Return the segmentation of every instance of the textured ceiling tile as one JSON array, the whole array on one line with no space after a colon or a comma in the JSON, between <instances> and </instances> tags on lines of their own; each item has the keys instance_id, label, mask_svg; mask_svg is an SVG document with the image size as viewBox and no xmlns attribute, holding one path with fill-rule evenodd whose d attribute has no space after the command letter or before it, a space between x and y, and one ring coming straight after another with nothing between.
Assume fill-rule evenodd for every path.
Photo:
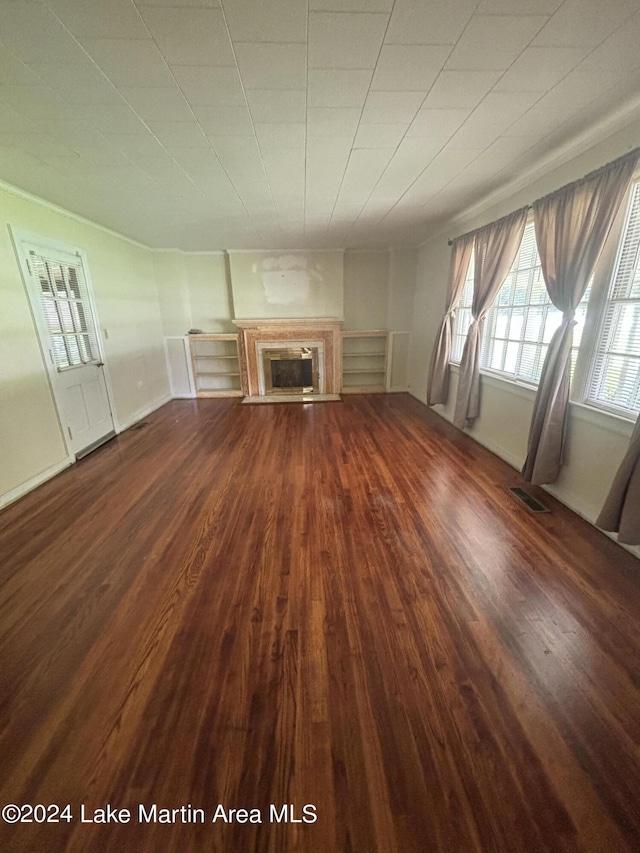
<instances>
[{"instance_id":1,"label":"textured ceiling tile","mask_svg":"<svg viewBox=\"0 0 640 853\"><path fill-rule=\"evenodd\" d=\"M77 111L56 92L47 86L25 86L5 85L0 87L0 102L4 100L17 111L24 115L37 120L50 118L63 120L67 118L71 120L78 119Z\"/></svg>"},{"instance_id":2,"label":"textured ceiling tile","mask_svg":"<svg viewBox=\"0 0 640 853\"><path fill-rule=\"evenodd\" d=\"M471 109L433 109L425 108L418 111L407 133L407 137L427 137L448 139L470 115Z\"/></svg>"},{"instance_id":3,"label":"textured ceiling tile","mask_svg":"<svg viewBox=\"0 0 640 853\"><path fill-rule=\"evenodd\" d=\"M611 35L589 54L580 66L580 70L591 71L606 71L621 72L637 70L640 66L640 52L638 48L640 43L640 12L638 12L619 29Z\"/></svg>"},{"instance_id":4,"label":"textured ceiling tile","mask_svg":"<svg viewBox=\"0 0 640 853\"><path fill-rule=\"evenodd\" d=\"M48 4L56 15L73 34L77 38L81 41L85 38L100 38L115 39L122 38L141 39L150 38L149 33L134 4L131 0L72 0L48 0Z\"/></svg>"},{"instance_id":5,"label":"textured ceiling tile","mask_svg":"<svg viewBox=\"0 0 640 853\"><path fill-rule=\"evenodd\" d=\"M388 18L386 14L353 14L311 13L309 19L309 68L365 69L374 67L380 50Z\"/></svg>"},{"instance_id":6,"label":"textured ceiling tile","mask_svg":"<svg viewBox=\"0 0 640 853\"><path fill-rule=\"evenodd\" d=\"M193 114L180 90L175 86L171 88L148 88L132 87L119 89L122 95L143 120L158 121L189 121L193 119Z\"/></svg>"},{"instance_id":7,"label":"textured ceiling tile","mask_svg":"<svg viewBox=\"0 0 640 853\"><path fill-rule=\"evenodd\" d=\"M192 106L245 106L245 97L237 68L225 67L181 66L172 66L171 69L176 81L187 99Z\"/></svg>"},{"instance_id":8,"label":"textured ceiling tile","mask_svg":"<svg viewBox=\"0 0 640 853\"><path fill-rule=\"evenodd\" d=\"M94 61L116 86L164 87L173 86L173 78L164 58L153 41L126 39L87 39L83 45Z\"/></svg>"},{"instance_id":9,"label":"textured ceiling tile","mask_svg":"<svg viewBox=\"0 0 640 853\"><path fill-rule=\"evenodd\" d=\"M74 105L119 104L123 103L123 98L115 87L98 69L93 66L85 67L80 74L76 66L48 65L32 65L33 70L67 102Z\"/></svg>"},{"instance_id":10,"label":"textured ceiling tile","mask_svg":"<svg viewBox=\"0 0 640 853\"><path fill-rule=\"evenodd\" d=\"M312 107L351 107L358 108L363 106L372 78L372 70L310 69L308 75L308 105Z\"/></svg>"},{"instance_id":11,"label":"textured ceiling tile","mask_svg":"<svg viewBox=\"0 0 640 853\"><path fill-rule=\"evenodd\" d=\"M209 148L209 143L201 127L195 122L148 122L148 127L164 146L171 147L176 147Z\"/></svg>"},{"instance_id":12,"label":"textured ceiling tile","mask_svg":"<svg viewBox=\"0 0 640 853\"><path fill-rule=\"evenodd\" d=\"M225 14L231 36L234 41L246 42L250 41L271 42L306 42L307 16L306 4L297 0L254 0L250 4L244 0L225 0L224 5Z\"/></svg>"},{"instance_id":13,"label":"textured ceiling tile","mask_svg":"<svg viewBox=\"0 0 640 853\"><path fill-rule=\"evenodd\" d=\"M458 0L454 3L446 3L441 0L396 0L385 40L388 44L440 44L453 45L457 41L474 12L477 0Z\"/></svg>"},{"instance_id":14,"label":"textured ceiling tile","mask_svg":"<svg viewBox=\"0 0 640 853\"><path fill-rule=\"evenodd\" d=\"M564 106L567 116L590 103L600 95L614 88L621 80L621 75L615 72L597 71L581 71L579 67L571 73L549 92L540 99L539 104L542 109L560 109Z\"/></svg>"},{"instance_id":15,"label":"textured ceiling tile","mask_svg":"<svg viewBox=\"0 0 640 853\"><path fill-rule=\"evenodd\" d=\"M588 52L588 48L540 47L528 47L518 58L494 86L494 91L523 92L546 92L555 85L574 68L578 65Z\"/></svg>"},{"instance_id":16,"label":"textured ceiling tile","mask_svg":"<svg viewBox=\"0 0 640 853\"><path fill-rule=\"evenodd\" d=\"M309 9L315 11L346 12L361 12L365 13L382 12L388 12L392 9L394 0L309 0Z\"/></svg>"},{"instance_id":17,"label":"textured ceiling tile","mask_svg":"<svg viewBox=\"0 0 640 853\"><path fill-rule=\"evenodd\" d=\"M259 89L255 90L247 89L246 96L254 122L260 122L264 123L277 122L287 123L292 122L306 122L306 105L305 92L301 90L277 90Z\"/></svg>"},{"instance_id":18,"label":"textured ceiling tile","mask_svg":"<svg viewBox=\"0 0 640 853\"><path fill-rule=\"evenodd\" d=\"M0 44L0 85L8 84L25 85L37 85L42 83L36 74L22 62L17 59L6 47Z\"/></svg>"},{"instance_id":19,"label":"textured ceiling tile","mask_svg":"<svg viewBox=\"0 0 640 853\"><path fill-rule=\"evenodd\" d=\"M420 239L443 217L456 215L491 192L504 189L577 140L581 143L606 131L608 121L633 113L640 80L640 13L637 0L481 0L409 0L228 0L54 0L0 0L0 178L151 244L188 248L270 247L308 244L371 247ZM225 15L236 44L238 67L226 29ZM305 44L308 5L309 55Z\"/></svg>"},{"instance_id":20,"label":"textured ceiling tile","mask_svg":"<svg viewBox=\"0 0 640 853\"><path fill-rule=\"evenodd\" d=\"M176 8L159 8L141 7L141 14L169 64L228 66L235 65L233 52L222 12L216 9Z\"/></svg>"},{"instance_id":21,"label":"textured ceiling tile","mask_svg":"<svg viewBox=\"0 0 640 853\"><path fill-rule=\"evenodd\" d=\"M246 89L284 89L293 90L306 88L306 50L304 45L296 44L252 43L235 43L235 51L243 84Z\"/></svg>"},{"instance_id":22,"label":"textured ceiling tile","mask_svg":"<svg viewBox=\"0 0 640 853\"><path fill-rule=\"evenodd\" d=\"M530 14L534 12L538 14L552 15L566 0L535 0L535 4L532 4L531 0L481 0L476 11L480 14Z\"/></svg>"},{"instance_id":23,"label":"textured ceiling tile","mask_svg":"<svg viewBox=\"0 0 640 853\"><path fill-rule=\"evenodd\" d=\"M354 148L378 148L395 149L404 136L409 125L404 123L398 124L372 124L360 123L354 142Z\"/></svg>"},{"instance_id":24,"label":"textured ceiling tile","mask_svg":"<svg viewBox=\"0 0 640 853\"><path fill-rule=\"evenodd\" d=\"M472 19L453 51L446 65L446 69L479 70L503 70L508 68L521 52L537 34L546 21L547 17L536 15L521 16L511 15L476 15Z\"/></svg>"},{"instance_id":25,"label":"textured ceiling tile","mask_svg":"<svg viewBox=\"0 0 640 853\"><path fill-rule=\"evenodd\" d=\"M198 8L221 8L221 0L136 0L136 5L141 8L146 6L153 7L182 7L187 8L191 7Z\"/></svg>"},{"instance_id":26,"label":"textured ceiling tile","mask_svg":"<svg viewBox=\"0 0 640 853\"><path fill-rule=\"evenodd\" d=\"M479 129L484 125L500 125L507 127L515 121L541 98L538 92L499 92L491 91L483 100L467 121Z\"/></svg>"},{"instance_id":27,"label":"textured ceiling tile","mask_svg":"<svg viewBox=\"0 0 640 853\"><path fill-rule=\"evenodd\" d=\"M255 123L255 132L262 150L266 148L278 148L282 149L303 148L305 144L306 128L305 123Z\"/></svg>"},{"instance_id":28,"label":"textured ceiling tile","mask_svg":"<svg viewBox=\"0 0 640 853\"><path fill-rule=\"evenodd\" d=\"M92 146L96 148L102 148L110 146L110 141L91 123L82 120L72 121L49 120L40 123L41 130L70 146Z\"/></svg>"},{"instance_id":29,"label":"textured ceiling tile","mask_svg":"<svg viewBox=\"0 0 640 853\"><path fill-rule=\"evenodd\" d=\"M371 149L352 150L345 174L340 194L347 196L351 193L366 193L367 196L371 192L393 155L393 150Z\"/></svg>"},{"instance_id":30,"label":"textured ceiling tile","mask_svg":"<svg viewBox=\"0 0 640 853\"><path fill-rule=\"evenodd\" d=\"M371 86L372 90L400 91L425 91L429 90L444 64L449 54L449 48L444 46L420 45L385 45L382 49L378 63L376 67Z\"/></svg>"},{"instance_id":31,"label":"textured ceiling tile","mask_svg":"<svg viewBox=\"0 0 640 853\"><path fill-rule=\"evenodd\" d=\"M362 115L362 122L367 123L388 123L392 124L401 123L410 123L424 100L425 92L388 92L370 92L367 97Z\"/></svg>"},{"instance_id":32,"label":"textured ceiling tile","mask_svg":"<svg viewBox=\"0 0 640 853\"><path fill-rule=\"evenodd\" d=\"M306 145L308 157L315 157L326 158L330 161L336 158L343 158L345 163L351 149L351 140L347 137L324 138L308 136Z\"/></svg>"},{"instance_id":33,"label":"textured ceiling tile","mask_svg":"<svg viewBox=\"0 0 640 853\"><path fill-rule=\"evenodd\" d=\"M32 62L71 65L89 65L90 61L80 46L63 25L48 8L38 3L16 3L0 4L0 31L3 42L11 47L17 58L26 63Z\"/></svg>"},{"instance_id":34,"label":"textured ceiling tile","mask_svg":"<svg viewBox=\"0 0 640 853\"><path fill-rule=\"evenodd\" d=\"M6 103L0 103L0 131L40 133L42 122L17 112L13 107Z\"/></svg>"},{"instance_id":35,"label":"textured ceiling tile","mask_svg":"<svg viewBox=\"0 0 640 853\"><path fill-rule=\"evenodd\" d=\"M194 107L194 112L205 133L209 136L252 136L254 132L250 114L247 106L221 106L217 107L203 106Z\"/></svg>"},{"instance_id":36,"label":"textured ceiling tile","mask_svg":"<svg viewBox=\"0 0 640 853\"><path fill-rule=\"evenodd\" d=\"M536 46L596 46L615 30L628 18L638 10L637 0L608 0L604 2L597 0L566 0L533 41Z\"/></svg>"},{"instance_id":37,"label":"textured ceiling tile","mask_svg":"<svg viewBox=\"0 0 640 853\"><path fill-rule=\"evenodd\" d=\"M310 108L308 112L307 125L309 136L320 137L324 136L331 137L353 137L356 131L360 117L360 111L356 109Z\"/></svg>"},{"instance_id":38,"label":"textured ceiling tile","mask_svg":"<svg viewBox=\"0 0 640 853\"><path fill-rule=\"evenodd\" d=\"M15 148L37 157L67 157L74 158L78 156L71 147L64 144L46 134L38 134L3 131L0 134L0 147Z\"/></svg>"},{"instance_id":39,"label":"textured ceiling tile","mask_svg":"<svg viewBox=\"0 0 640 853\"><path fill-rule=\"evenodd\" d=\"M445 70L439 75L424 101L424 106L430 108L474 108L486 95L492 88L501 75L498 71L487 71Z\"/></svg>"},{"instance_id":40,"label":"textured ceiling tile","mask_svg":"<svg viewBox=\"0 0 640 853\"><path fill-rule=\"evenodd\" d=\"M108 135L115 134L147 134L144 123L128 104L123 104L96 105L84 106L82 110L83 117L101 132Z\"/></svg>"}]
</instances>

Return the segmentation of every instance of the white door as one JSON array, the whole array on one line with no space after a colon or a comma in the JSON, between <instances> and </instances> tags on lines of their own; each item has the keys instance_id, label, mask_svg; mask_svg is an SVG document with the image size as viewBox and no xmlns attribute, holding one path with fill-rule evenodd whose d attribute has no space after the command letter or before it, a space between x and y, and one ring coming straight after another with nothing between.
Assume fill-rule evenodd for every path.
<instances>
[{"instance_id":1,"label":"white door","mask_svg":"<svg viewBox=\"0 0 640 853\"><path fill-rule=\"evenodd\" d=\"M28 280L30 299L51 381L61 423L70 453L79 458L113 436L115 432L94 317L88 290L88 284L82 255L55 248L21 241L21 254Z\"/></svg>"}]
</instances>

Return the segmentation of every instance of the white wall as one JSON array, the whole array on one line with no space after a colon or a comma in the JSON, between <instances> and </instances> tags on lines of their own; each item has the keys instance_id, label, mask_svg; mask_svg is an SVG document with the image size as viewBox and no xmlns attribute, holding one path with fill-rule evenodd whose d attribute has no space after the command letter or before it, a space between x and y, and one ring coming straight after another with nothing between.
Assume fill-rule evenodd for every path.
<instances>
[{"instance_id":1,"label":"white wall","mask_svg":"<svg viewBox=\"0 0 640 853\"><path fill-rule=\"evenodd\" d=\"M234 315L227 259L223 253L186 253L176 250L154 252L153 264L157 281L163 329L165 335L184 335L192 328L197 328L207 333L228 332L236 331L232 321Z\"/></svg>"},{"instance_id":2,"label":"white wall","mask_svg":"<svg viewBox=\"0 0 640 853\"><path fill-rule=\"evenodd\" d=\"M389 251L347 251L344 257L344 330L365 330L386 329L388 320L389 282Z\"/></svg>"},{"instance_id":3,"label":"white wall","mask_svg":"<svg viewBox=\"0 0 640 853\"><path fill-rule=\"evenodd\" d=\"M578 178L640 144L640 123L636 123L613 135L603 142L536 180L527 187L478 214L447 223L441 234L433 237L420 248L418 256L412 330L412 350L410 380L411 393L424 402L426 398L426 383L429 361L445 303L450 251L447 239L474 229ZM616 470L626 450L633 425L630 421L612 417L575 403L570 406L565 464L559 479L548 490L593 523L603 503ZM521 468L526 454L526 443L534 396L530 389L492 377L481 376L481 413L469 434L517 468ZM451 421L458 376L453 372L448 405L433 408Z\"/></svg>"},{"instance_id":4,"label":"white wall","mask_svg":"<svg viewBox=\"0 0 640 853\"><path fill-rule=\"evenodd\" d=\"M387 323L390 330L397 331L410 331L412 326L416 283L418 250L410 248L391 250L389 265L389 285Z\"/></svg>"},{"instance_id":5,"label":"white wall","mask_svg":"<svg viewBox=\"0 0 640 853\"><path fill-rule=\"evenodd\" d=\"M120 424L131 423L145 412L165 401L169 393L165 363L159 305L151 251L86 222L28 198L5 187L0 187L0 423L0 502L19 493L22 488L64 463L67 456L45 367L10 235L9 226L21 228L42 236L79 247L87 252L105 358L114 394L115 415Z\"/></svg>"},{"instance_id":6,"label":"white wall","mask_svg":"<svg viewBox=\"0 0 640 853\"><path fill-rule=\"evenodd\" d=\"M262 252L212 253L191 254L175 250L154 252L153 264L158 285L161 316L165 335L183 335L192 327L208 332L235 331L234 317L268 318L344 316L344 328L353 330L382 329L408 332L411 326L416 276L417 251L413 249L388 251L370 251L289 253L285 256ZM301 283L306 292L305 299L298 299Z\"/></svg>"},{"instance_id":7,"label":"white wall","mask_svg":"<svg viewBox=\"0 0 640 853\"><path fill-rule=\"evenodd\" d=\"M351 330L386 329L393 331L409 331L411 327L415 292L417 252L414 248L382 251L346 251L344 258L344 329Z\"/></svg>"},{"instance_id":8,"label":"white wall","mask_svg":"<svg viewBox=\"0 0 640 853\"><path fill-rule=\"evenodd\" d=\"M312 318L343 318L343 253L339 251L281 252L229 252L229 260L235 317L245 319Z\"/></svg>"}]
</instances>

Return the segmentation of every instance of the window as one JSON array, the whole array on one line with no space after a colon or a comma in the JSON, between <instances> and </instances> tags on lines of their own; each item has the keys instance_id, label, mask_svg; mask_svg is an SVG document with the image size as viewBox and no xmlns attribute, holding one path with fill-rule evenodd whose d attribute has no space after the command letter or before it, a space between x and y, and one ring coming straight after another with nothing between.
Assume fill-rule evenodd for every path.
<instances>
[{"instance_id":1,"label":"window","mask_svg":"<svg viewBox=\"0 0 640 853\"><path fill-rule=\"evenodd\" d=\"M532 218L526 226L520 248L512 266L486 317L480 361L481 368L515 380L538 385L547 350L552 337L562 320L562 312L553 305L547 292L536 243L534 222ZM456 316L452 360L459 362L467 331L471 321L470 309L473 290L473 259ZM576 311L572 355L572 372L574 367L581 339L591 288L591 282Z\"/></svg>"},{"instance_id":2,"label":"window","mask_svg":"<svg viewBox=\"0 0 640 853\"><path fill-rule=\"evenodd\" d=\"M97 348L87 320L86 289L81 265L66 264L37 255L32 251L29 256L33 271L39 282L43 310L52 345L52 355L56 368L60 371L97 360Z\"/></svg>"},{"instance_id":3,"label":"window","mask_svg":"<svg viewBox=\"0 0 640 853\"><path fill-rule=\"evenodd\" d=\"M453 329L453 335L451 361L459 363L461 359L465 341L469 327L472 321L471 308L473 295L474 279L474 254L472 250L469 266L462 293L460 297L456 311Z\"/></svg>"},{"instance_id":4,"label":"window","mask_svg":"<svg viewBox=\"0 0 640 853\"><path fill-rule=\"evenodd\" d=\"M552 337L562 321L562 312L553 305L547 291L536 242L534 222L532 218L526 226L520 248L508 275L487 315L484 333L481 366L488 370L506 375L511 379L538 385L548 347ZM573 371L582 334L591 287L590 283L575 314L576 324L573 333L572 366Z\"/></svg>"},{"instance_id":5,"label":"window","mask_svg":"<svg viewBox=\"0 0 640 853\"><path fill-rule=\"evenodd\" d=\"M602 317L586 393L586 402L625 415L640 412L640 181L636 180L633 185L622 231L622 235Z\"/></svg>"}]
</instances>

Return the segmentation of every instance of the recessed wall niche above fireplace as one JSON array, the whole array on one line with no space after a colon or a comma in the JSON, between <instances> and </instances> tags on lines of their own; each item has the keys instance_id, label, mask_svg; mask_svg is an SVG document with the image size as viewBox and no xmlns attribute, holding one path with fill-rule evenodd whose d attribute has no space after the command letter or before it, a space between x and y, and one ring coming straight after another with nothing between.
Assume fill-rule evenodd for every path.
<instances>
[{"instance_id":1,"label":"recessed wall niche above fireplace","mask_svg":"<svg viewBox=\"0 0 640 853\"><path fill-rule=\"evenodd\" d=\"M246 397L283 398L289 395L334 395L340 392L341 372L341 320L330 318L322 319L279 320L238 320L234 321L239 330L239 347L242 390Z\"/></svg>"}]
</instances>

